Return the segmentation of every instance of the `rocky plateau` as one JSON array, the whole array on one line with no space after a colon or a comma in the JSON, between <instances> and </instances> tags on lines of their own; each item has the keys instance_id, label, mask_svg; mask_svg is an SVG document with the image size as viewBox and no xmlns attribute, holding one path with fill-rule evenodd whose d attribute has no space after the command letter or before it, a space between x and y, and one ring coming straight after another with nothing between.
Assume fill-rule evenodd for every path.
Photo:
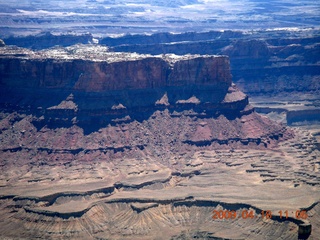
<instances>
[{"instance_id":1,"label":"rocky plateau","mask_svg":"<svg viewBox=\"0 0 320 240\"><path fill-rule=\"evenodd\" d=\"M316 239L320 235L319 152L318 132L312 132L298 128L290 128L258 114L249 102L249 98L233 83L229 57L225 55L204 55L196 54L176 55L172 53L136 53L122 52L104 45L77 45L38 50L3 45L0 49L0 213L5 217L0 219L0 238L7 239L259 239ZM234 219L213 219L213 210L220 211L235 211L238 217ZM224 48L224 52L236 57L242 54L232 52L239 42ZM305 225L313 227L311 233L301 235L301 230ZM272 48L257 40L258 47L268 52ZM245 210L254 213L254 218L241 217ZM272 211L270 219L261 216L261 211ZM296 212L306 211L307 217L302 219ZM288 217L281 217L279 211L288 211ZM242 50L255 56L255 50Z\"/></svg>"},{"instance_id":2,"label":"rocky plateau","mask_svg":"<svg viewBox=\"0 0 320 240\"><path fill-rule=\"evenodd\" d=\"M106 37L100 40L100 43L105 44L115 51L126 51L142 53L163 54L167 53L184 54L190 53L195 54L220 54L229 56L233 80L240 90L250 95L256 109L260 113L281 113L285 115L284 122L290 125L299 124L305 121L320 121L319 107L320 67L319 31L315 29L285 30L279 30L225 31L212 31L199 33L191 32L178 34L164 33L158 33L147 36L143 35L127 35L119 37Z\"/></svg>"}]
</instances>

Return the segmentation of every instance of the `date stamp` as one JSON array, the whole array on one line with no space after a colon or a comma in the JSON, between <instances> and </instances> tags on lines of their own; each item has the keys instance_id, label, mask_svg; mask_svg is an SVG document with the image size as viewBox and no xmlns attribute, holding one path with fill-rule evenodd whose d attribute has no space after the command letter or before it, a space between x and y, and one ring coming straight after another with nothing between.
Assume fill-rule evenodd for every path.
<instances>
[{"instance_id":1,"label":"date stamp","mask_svg":"<svg viewBox=\"0 0 320 240\"><path fill-rule=\"evenodd\" d=\"M235 219L239 218L244 219L259 219L257 218L266 219L272 219L273 215L272 211L270 210L262 211L259 213L253 210L243 210L236 212L238 211L232 210L213 210L212 215L213 213L212 218L216 220L219 219ZM281 210L277 212L276 216L282 219L294 218L302 220L303 219L304 220L308 218L307 211L303 210L291 211L286 210L284 211Z\"/></svg>"}]
</instances>

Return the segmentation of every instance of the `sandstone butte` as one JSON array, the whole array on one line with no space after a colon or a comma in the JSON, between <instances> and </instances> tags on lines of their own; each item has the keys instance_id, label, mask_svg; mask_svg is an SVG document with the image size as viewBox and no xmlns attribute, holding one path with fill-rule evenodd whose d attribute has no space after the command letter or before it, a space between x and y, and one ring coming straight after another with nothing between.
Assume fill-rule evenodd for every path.
<instances>
[{"instance_id":1,"label":"sandstone butte","mask_svg":"<svg viewBox=\"0 0 320 240\"><path fill-rule=\"evenodd\" d=\"M8 238L83 239L186 239L194 237L203 237L260 239L295 238L302 224L319 226L319 176L311 169L316 163L319 153L313 148L314 140L308 133L287 128L257 114L250 105L248 99L232 82L228 57L207 55L142 55L134 53L109 52L106 47L79 45L71 47L36 51L9 46L0 47L0 103L1 109L0 132L0 213L5 217L0 220L0 236ZM267 220L259 218L216 221L212 219L212 210L235 210L239 215L245 209L254 211L257 217L262 210L273 210L274 218ZM291 213L303 208L308 209L310 216L307 222L295 218ZM290 217L284 221L279 218L278 210L290 210ZM308 156L308 160L302 161L303 156Z\"/></svg>"}]
</instances>

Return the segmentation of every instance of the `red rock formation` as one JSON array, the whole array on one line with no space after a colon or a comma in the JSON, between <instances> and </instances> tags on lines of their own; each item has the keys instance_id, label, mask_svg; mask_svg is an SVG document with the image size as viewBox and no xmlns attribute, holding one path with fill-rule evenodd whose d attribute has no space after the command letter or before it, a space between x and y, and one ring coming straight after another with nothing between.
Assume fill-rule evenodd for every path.
<instances>
[{"instance_id":1,"label":"red rock formation","mask_svg":"<svg viewBox=\"0 0 320 240\"><path fill-rule=\"evenodd\" d=\"M228 57L222 56L145 56L133 54L105 53L95 53L95 57L69 55L61 50L35 53L24 50L11 50L6 48L0 58L1 79L0 98L0 170L4 173L0 180L0 212L7 217L0 220L0 236L53 238L68 237L74 239L85 239L99 236L122 239L126 236L131 239L143 237L154 231L150 226L155 223L156 235L182 221L180 209L172 211L175 202L187 201L194 198L194 189L201 194L210 185L207 197L227 196L223 193L213 194L214 184L220 189L237 182L234 177L246 175L247 157L239 164L238 155L230 159L234 149L265 149L275 147L280 141L293 137L293 132L257 114L249 104L248 99L231 81ZM213 207L223 204L219 202L200 204L199 210L190 212L188 216L212 212ZM170 221L152 217L140 218L136 213L144 214L149 208ZM126 231L137 222L138 216L144 224L138 227L139 234ZM145 201L149 197L155 198L155 190L159 190L158 195L163 199L155 202ZM230 177L222 186L217 174L226 177L227 172ZM205 182L194 180L193 176L202 175ZM122 206L109 205L104 201L119 202ZM241 165L241 169L234 169L230 164ZM200 219L212 219L205 214ZM132 192L132 200L125 197ZM236 209L245 207L236 203ZM227 151L220 156L218 151ZM204 156L207 151L213 156ZM251 177L245 183L253 182ZM42 196L34 195L36 190ZM243 200L242 196L233 201ZM244 189L250 189L256 183ZM158 203L163 207L158 210ZM125 220L117 220L119 216ZM183 194L181 198L176 193ZM167 216L165 212L172 212Z\"/></svg>"},{"instance_id":2,"label":"red rock formation","mask_svg":"<svg viewBox=\"0 0 320 240\"><path fill-rule=\"evenodd\" d=\"M55 56L42 55L38 56L39 53L25 53L21 51L16 56L10 55L0 57L1 80L1 84L5 86L14 87L53 88L61 89L78 90L90 92L98 92L114 90L159 88L169 86L204 85L211 85L223 83L228 87L231 83L231 77L228 58L224 56L206 56L202 57L196 56L181 57L173 58L173 56L167 55L163 57L157 56L152 57L140 55L138 58L123 55L121 59L117 59L112 53L106 53L106 60L87 59L83 60L77 59L51 59ZM7 48L3 48L2 53L6 52Z\"/></svg>"},{"instance_id":3,"label":"red rock formation","mask_svg":"<svg viewBox=\"0 0 320 240\"><path fill-rule=\"evenodd\" d=\"M232 45L227 47L223 50L224 54L226 54L231 57L236 59L237 58L241 58L249 56L254 59L259 58L266 58L270 55L270 51L266 42L262 41L256 40L243 41L239 40Z\"/></svg>"},{"instance_id":4,"label":"red rock formation","mask_svg":"<svg viewBox=\"0 0 320 240\"><path fill-rule=\"evenodd\" d=\"M175 138L176 146L179 150L185 144L197 146L210 145L214 148L224 144L236 146L240 143L245 145L252 141L256 145L264 147L271 143L268 139L274 136L278 139L286 135L286 130L282 127L264 119L254 113L248 102L248 97L231 84L231 78L229 60L227 56L208 56L190 55L182 56L170 55L156 56L109 52L105 49L89 48L82 46L77 47L36 52L29 51L22 49L3 48L0 61L2 93L0 99L1 105L22 108L26 112L34 115L26 121L36 126L39 130L46 126L50 128L70 127L76 125L84 129L85 134L97 131L109 124L127 124L127 132L109 130L113 140L120 139L113 144L107 144L107 148L133 149L138 146L158 145L156 142L142 140L137 142L133 137L141 134L134 120L150 122L150 134L165 145ZM53 138L62 140L43 145L42 149L53 149L63 142L61 148L70 144L64 141L66 136L59 135ZM67 148L75 150L89 149L82 135L78 135L81 143L78 147L71 145ZM176 132L165 138L158 132L169 126ZM175 119L185 123L183 136L178 134L180 124ZM98 149L104 146L96 145L93 149ZM155 118L159 121L155 126ZM200 123L206 122L204 127ZM54 131L49 134L55 136Z\"/></svg>"},{"instance_id":5,"label":"red rock formation","mask_svg":"<svg viewBox=\"0 0 320 240\"><path fill-rule=\"evenodd\" d=\"M229 63L229 59L226 57L202 57L181 61L176 62L173 67L173 69L169 77L169 86L180 86L193 84L202 85L208 85L217 83L227 83L229 86L231 83L231 77Z\"/></svg>"},{"instance_id":6,"label":"red rock formation","mask_svg":"<svg viewBox=\"0 0 320 240\"><path fill-rule=\"evenodd\" d=\"M302 30L293 33L289 30L277 30L273 32L269 31L237 32L227 31L218 33L218 32L179 34L174 35L162 33L165 37L160 37L161 34L155 34L150 36L136 35L132 36L128 35L116 38L105 38L100 42L109 46L115 51L119 51L155 54L169 53L173 53L181 55L190 53L193 54L222 54L230 57L233 80L242 91L252 94L269 93L282 93L295 91L300 92L319 92L320 87L319 74L319 47L319 32Z\"/></svg>"}]
</instances>

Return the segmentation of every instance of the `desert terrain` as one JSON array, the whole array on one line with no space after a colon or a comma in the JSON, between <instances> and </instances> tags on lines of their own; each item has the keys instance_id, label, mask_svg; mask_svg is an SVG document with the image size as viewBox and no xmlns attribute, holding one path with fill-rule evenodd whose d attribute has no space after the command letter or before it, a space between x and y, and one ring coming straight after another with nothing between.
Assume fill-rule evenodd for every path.
<instances>
[{"instance_id":1,"label":"desert terrain","mask_svg":"<svg viewBox=\"0 0 320 240\"><path fill-rule=\"evenodd\" d=\"M289 128L256 113L245 95L232 82L228 56L192 55L179 56L171 54L157 56L115 52L99 46L78 45L74 47L36 51L8 46L2 47L1 68L9 70L3 73L1 132L1 212L7 217L2 219L1 235L11 238L21 238L142 239L180 239L196 237L203 238L246 239L288 239L298 237L299 226L306 224L313 226L311 237L317 235L319 208L319 151L318 132L297 128ZM220 211L234 211L238 214L236 219L213 219L213 210ZM119 75L119 69L127 69L124 76ZM252 212L253 216L246 217L242 211ZM262 216L265 211L272 211L270 217ZM302 218L299 211L306 211L307 216ZM280 212L288 211L286 216L280 217ZM117 82L120 78L132 81Z\"/></svg>"},{"instance_id":2,"label":"desert terrain","mask_svg":"<svg viewBox=\"0 0 320 240\"><path fill-rule=\"evenodd\" d=\"M312 1L214 1L122 1L78 0L76 4L64 1L25 1L0 2L0 50L0 215L0 239L164 239L229 239L318 239L320 231L320 60L319 3Z\"/></svg>"}]
</instances>

